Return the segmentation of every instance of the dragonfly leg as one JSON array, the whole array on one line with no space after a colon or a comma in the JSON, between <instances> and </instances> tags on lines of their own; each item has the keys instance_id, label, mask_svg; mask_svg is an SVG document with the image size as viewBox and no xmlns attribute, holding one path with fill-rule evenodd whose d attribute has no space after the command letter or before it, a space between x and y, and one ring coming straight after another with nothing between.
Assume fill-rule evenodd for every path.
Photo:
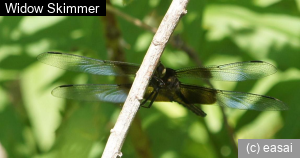
<instances>
[{"instance_id":1,"label":"dragonfly leg","mask_svg":"<svg viewBox=\"0 0 300 158\"><path fill-rule=\"evenodd\" d=\"M184 96L184 95L180 92L175 93L182 99L183 103L179 103L185 106L194 113L199 116L205 117L207 115L201 108L189 103L189 102Z\"/></svg>"},{"instance_id":2,"label":"dragonfly leg","mask_svg":"<svg viewBox=\"0 0 300 158\"><path fill-rule=\"evenodd\" d=\"M155 100L158 94L159 93L155 91L155 94L150 103L147 107L145 106L142 107L149 108L150 108Z\"/></svg>"},{"instance_id":3,"label":"dragonfly leg","mask_svg":"<svg viewBox=\"0 0 300 158\"><path fill-rule=\"evenodd\" d=\"M146 108L148 108L150 106L144 106L145 103L151 98L155 91L152 91L148 97L139 105Z\"/></svg>"},{"instance_id":4,"label":"dragonfly leg","mask_svg":"<svg viewBox=\"0 0 300 158\"><path fill-rule=\"evenodd\" d=\"M163 80L160 78L156 76L153 76L153 77L158 83L163 84L164 84Z\"/></svg>"},{"instance_id":5,"label":"dragonfly leg","mask_svg":"<svg viewBox=\"0 0 300 158\"><path fill-rule=\"evenodd\" d=\"M146 108L150 108L155 100L159 92L160 88L158 86L156 89L155 87L155 91L154 89L150 94L141 104L142 107ZM150 104L147 106L143 106L146 102L147 101L153 96L154 93L154 96L151 100Z\"/></svg>"}]
</instances>

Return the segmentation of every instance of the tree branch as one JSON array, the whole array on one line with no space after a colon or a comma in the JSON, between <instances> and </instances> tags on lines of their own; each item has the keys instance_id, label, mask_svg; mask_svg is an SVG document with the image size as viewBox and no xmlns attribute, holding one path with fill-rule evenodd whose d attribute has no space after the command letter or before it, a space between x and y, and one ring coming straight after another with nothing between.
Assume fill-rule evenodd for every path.
<instances>
[{"instance_id":1,"label":"tree branch","mask_svg":"<svg viewBox=\"0 0 300 158\"><path fill-rule=\"evenodd\" d=\"M108 49L109 60L116 61L125 61L125 53L122 46L120 41L122 40L122 33L118 26L118 22L117 21L114 13L112 12L108 12L107 11L106 16L102 17L101 18L105 27L104 32L105 30L106 45L107 51ZM144 130L142 128L141 121L139 115L136 115L135 119L133 120L129 134L132 141L132 143L135 149L138 156L139 157L147 158L151 158L153 157L151 151L150 142L148 137ZM131 83L130 82L130 78L128 77L115 77L115 80L117 84ZM110 0L106 0L106 4L110 4Z\"/></svg>"},{"instance_id":2,"label":"tree branch","mask_svg":"<svg viewBox=\"0 0 300 158\"><path fill-rule=\"evenodd\" d=\"M139 70L134 81L128 96L125 102L121 112L114 127L111 131L111 133L103 153L102 158L114 158L122 155L121 150L123 144L129 128L139 108L145 92L153 73L154 72L164 48L179 21L180 17L187 12L185 8L190 0L173 0L157 31L146 54Z\"/></svg>"}]
</instances>

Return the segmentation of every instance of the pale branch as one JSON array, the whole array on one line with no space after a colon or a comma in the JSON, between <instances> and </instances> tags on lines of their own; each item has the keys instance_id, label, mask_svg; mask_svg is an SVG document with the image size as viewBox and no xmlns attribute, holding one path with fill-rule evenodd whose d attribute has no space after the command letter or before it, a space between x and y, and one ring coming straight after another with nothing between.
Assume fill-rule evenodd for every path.
<instances>
[{"instance_id":1,"label":"pale branch","mask_svg":"<svg viewBox=\"0 0 300 158\"><path fill-rule=\"evenodd\" d=\"M125 61L125 53L123 49L122 45L120 41L122 40L122 34L118 24L118 22L116 18L116 14L112 12L108 12L107 11L106 16L101 17L105 29L104 29L106 41L106 47L108 51L108 55L110 60L117 61ZM153 157L151 152L150 141L147 135L144 131L142 127L141 122L139 115L136 115L135 118L132 123L129 133L131 135L132 143L138 157L148 158L152 158ZM117 84L123 84L131 82L130 77L125 76L123 77L116 77L115 80ZM110 0L106 0L106 4L110 4Z\"/></svg>"},{"instance_id":2,"label":"pale branch","mask_svg":"<svg viewBox=\"0 0 300 158\"><path fill-rule=\"evenodd\" d=\"M179 21L181 16L187 12L186 7L189 1L190 0L173 0L157 31L150 45L142 63L137 73L127 98L122 109L115 125L112 130L103 153L102 158L114 158L122 155L121 150L123 144L129 128L139 108L145 92L154 71L156 67L159 62L160 57L170 37L173 32Z\"/></svg>"}]
</instances>

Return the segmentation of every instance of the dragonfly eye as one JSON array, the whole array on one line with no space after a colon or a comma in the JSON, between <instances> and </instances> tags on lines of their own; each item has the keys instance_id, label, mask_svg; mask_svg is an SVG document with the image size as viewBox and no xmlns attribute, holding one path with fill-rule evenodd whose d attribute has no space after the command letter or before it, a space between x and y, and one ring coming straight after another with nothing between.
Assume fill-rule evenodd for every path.
<instances>
[{"instance_id":1,"label":"dragonfly eye","mask_svg":"<svg viewBox=\"0 0 300 158\"><path fill-rule=\"evenodd\" d=\"M163 75L161 76L165 76L166 72L166 69L164 68L161 74Z\"/></svg>"},{"instance_id":2,"label":"dragonfly eye","mask_svg":"<svg viewBox=\"0 0 300 158\"><path fill-rule=\"evenodd\" d=\"M164 77L166 73L166 69L165 68L162 64L159 64L157 68L157 72L160 77Z\"/></svg>"}]
</instances>

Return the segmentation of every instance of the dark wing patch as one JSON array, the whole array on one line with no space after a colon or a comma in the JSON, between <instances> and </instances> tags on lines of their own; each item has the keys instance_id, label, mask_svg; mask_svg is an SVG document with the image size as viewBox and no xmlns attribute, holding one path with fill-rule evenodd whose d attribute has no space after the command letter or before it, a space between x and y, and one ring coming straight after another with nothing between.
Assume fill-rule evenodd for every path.
<instances>
[{"instance_id":1,"label":"dark wing patch","mask_svg":"<svg viewBox=\"0 0 300 158\"><path fill-rule=\"evenodd\" d=\"M217 90L210 88L203 87L191 85L181 84L181 92L189 102L191 104L214 104L216 101L216 96Z\"/></svg>"}]
</instances>

